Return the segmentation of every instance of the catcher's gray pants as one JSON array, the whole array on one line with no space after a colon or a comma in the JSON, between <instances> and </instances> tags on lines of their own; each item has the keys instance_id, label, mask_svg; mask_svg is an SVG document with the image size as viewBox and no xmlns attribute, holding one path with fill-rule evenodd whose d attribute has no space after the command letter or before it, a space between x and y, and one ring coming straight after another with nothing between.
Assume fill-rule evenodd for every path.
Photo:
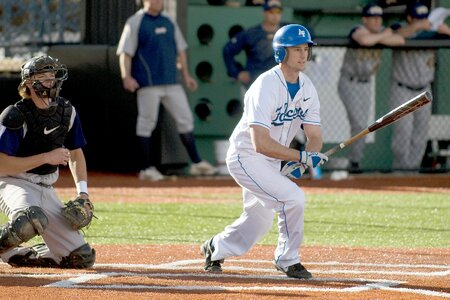
<instances>
[{"instance_id":1,"label":"catcher's gray pants","mask_svg":"<svg viewBox=\"0 0 450 300\"><path fill-rule=\"evenodd\" d=\"M157 123L160 103L166 108L176 123L178 133L188 133L193 131L194 126L193 116L189 106L188 100L183 88L180 84L173 84L140 88L137 92L137 98L138 114L136 128L136 135L142 137L150 137Z\"/></svg>"},{"instance_id":2,"label":"catcher's gray pants","mask_svg":"<svg viewBox=\"0 0 450 300\"><path fill-rule=\"evenodd\" d=\"M413 113L409 114L392 124L392 128L391 147L393 156L392 159L392 169L406 169L415 170L420 168L421 162L425 152L428 140L429 124L431 116L431 105L425 105ZM390 110L395 108L426 90L430 91L430 85L421 91L415 91L403 86L399 86L397 82L393 82L391 85Z\"/></svg>"},{"instance_id":3,"label":"catcher's gray pants","mask_svg":"<svg viewBox=\"0 0 450 300\"><path fill-rule=\"evenodd\" d=\"M42 256L53 258L58 264L63 257L67 256L73 251L86 243L82 234L78 231L72 229L61 213L61 209L64 207L63 203L59 200L53 188L40 185L21 178L5 177L0 177L0 209L7 215L9 220L14 219L19 211L31 206L38 206L43 209L49 221L48 225L42 236L51 253L46 253ZM18 248L14 248L0 256L6 263L8 258L18 252Z\"/></svg>"},{"instance_id":4,"label":"catcher's gray pants","mask_svg":"<svg viewBox=\"0 0 450 300\"><path fill-rule=\"evenodd\" d=\"M371 101L374 90L374 82L372 77L368 82L359 82L355 79L351 80L345 76L341 76L338 83L338 90L339 96L346 109L351 131L351 137L368 127L369 118L369 114L372 110L372 101ZM353 162L360 162L363 157L363 154L366 142L366 138L361 138L352 144L348 151L348 159Z\"/></svg>"}]
</instances>

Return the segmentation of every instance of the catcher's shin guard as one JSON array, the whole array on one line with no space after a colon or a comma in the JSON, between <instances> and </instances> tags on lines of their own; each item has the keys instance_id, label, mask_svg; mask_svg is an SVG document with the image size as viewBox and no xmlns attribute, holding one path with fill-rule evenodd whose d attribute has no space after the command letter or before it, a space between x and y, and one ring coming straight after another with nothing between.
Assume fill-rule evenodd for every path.
<instances>
[{"instance_id":1,"label":"catcher's shin guard","mask_svg":"<svg viewBox=\"0 0 450 300\"><path fill-rule=\"evenodd\" d=\"M35 206L31 206L19 212L15 218L0 228L0 254L1 254L29 240L37 235L41 235L47 226L48 224L48 219L44 212L40 207Z\"/></svg>"},{"instance_id":2,"label":"catcher's shin guard","mask_svg":"<svg viewBox=\"0 0 450 300\"><path fill-rule=\"evenodd\" d=\"M88 268L93 266L96 258L96 254L95 249L91 248L89 244L86 243L80 247L71 252L68 256L62 258L60 265L61 268L72 268L81 269Z\"/></svg>"}]
</instances>

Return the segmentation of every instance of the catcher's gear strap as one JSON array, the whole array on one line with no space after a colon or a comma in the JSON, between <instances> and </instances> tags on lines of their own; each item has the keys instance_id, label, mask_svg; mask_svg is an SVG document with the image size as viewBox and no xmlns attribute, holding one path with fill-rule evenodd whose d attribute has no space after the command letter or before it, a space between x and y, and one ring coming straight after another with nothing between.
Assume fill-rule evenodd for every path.
<instances>
[{"instance_id":1,"label":"catcher's gear strap","mask_svg":"<svg viewBox=\"0 0 450 300\"><path fill-rule=\"evenodd\" d=\"M6 107L0 115L0 122L1 124L9 129L15 130L20 129L23 125L25 120L25 116L23 114L17 107L13 105L8 105L10 106Z\"/></svg>"},{"instance_id":2,"label":"catcher's gear strap","mask_svg":"<svg viewBox=\"0 0 450 300\"><path fill-rule=\"evenodd\" d=\"M19 212L16 218L11 222L4 225L0 230L0 254L25 242L26 242L37 235L41 235L48 225L48 219L44 212L40 207L35 206L31 206L26 209Z\"/></svg>"},{"instance_id":3,"label":"catcher's gear strap","mask_svg":"<svg viewBox=\"0 0 450 300\"><path fill-rule=\"evenodd\" d=\"M80 247L71 252L68 256L63 257L59 267L64 268L76 268L80 269L92 267L95 263L96 255L95 249L91 248L89 244L86 243Z\"/></svg>"}]
</instances>

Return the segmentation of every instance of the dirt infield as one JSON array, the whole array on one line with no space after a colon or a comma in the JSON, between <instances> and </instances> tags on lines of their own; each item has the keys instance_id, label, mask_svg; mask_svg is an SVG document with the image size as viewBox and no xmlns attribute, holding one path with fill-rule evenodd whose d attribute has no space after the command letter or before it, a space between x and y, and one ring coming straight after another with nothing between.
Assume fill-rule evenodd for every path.
<instances>
[{"instance_id":1,"label":"dirt infield","mask_svg":"<svg viewBox=\"0 0 450 300\"><path fill-rule=\"evenodd\" d=\"M302 248L302 256L307 258L303 263L315 275L311 281L290 279L275 271L271 263L273 247L265 246L258 246L242 257L224 262L224 273L213 275L202 272L202 260L198 253L198 245L138 245L119 246L97 245L98 261L92 270L72 270L12 268L5 264L0 264L0 282L2 299L105 299L109 297L113 299L278 299L282 298L339 299L430 299L449 298L450 254L448 249L395 249L306 247Z\"/></svg>"},{"instance_id":2,"label":"dirt infield","mask_svg":"<svg viewBox=\"0 0 450 300\"><path fill-rule=\"evenodd\" d=\"M303 264L315 275L312 281L289 279L275 270L271 262L274 248L270 246L257 246L244 256L225 261L223 274L207 274L202 271L202 262L197 245L93 245L99 255L94 268L87 270L69 270L30 268L14 268L0 262L0 299L108 299L280 299L284 298L319 299L441 299L450 298L450 249L419 249L320 247L302 247ZM191 199L168 198L163 195L175 189L182 189L191 193L217 192L221 190L239 189L230 178L216 178L201 180L182 178L155 183L138 181L134 174L125 175L90 173L90 192L95 195L95 201L112 201L108 197L113 189L115 194L126 195L128 190L139 190L139 196L128 200L139 202L185 202ZM450 193L450 174L424 175L405 178L396 176L360 176L341 181L321 180L305 180L299 183L310 193L345 191L395 193L399 191ZM73 182L66 172L62 172L62 177L56 187L61 194L73 195Z\"/></svg>"}]
</instances>

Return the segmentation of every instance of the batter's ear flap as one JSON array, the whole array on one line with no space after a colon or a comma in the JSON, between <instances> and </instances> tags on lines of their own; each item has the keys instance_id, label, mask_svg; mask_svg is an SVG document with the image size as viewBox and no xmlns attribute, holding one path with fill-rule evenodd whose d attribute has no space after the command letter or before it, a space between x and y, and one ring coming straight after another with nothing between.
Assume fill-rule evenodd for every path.
<instances>
[{"instance_id":1,"label":"batter's ear flap","mask_svg":"<svg viewBox=\"0 0 450 300\"><path fill-rule=\"evenodd\" d=\"M284 47L280 47L275 50L275 55L274 53L275 60L277 63L281 63L284 59L286 55L286 51Z\"/></svg>"}]
</instances>

